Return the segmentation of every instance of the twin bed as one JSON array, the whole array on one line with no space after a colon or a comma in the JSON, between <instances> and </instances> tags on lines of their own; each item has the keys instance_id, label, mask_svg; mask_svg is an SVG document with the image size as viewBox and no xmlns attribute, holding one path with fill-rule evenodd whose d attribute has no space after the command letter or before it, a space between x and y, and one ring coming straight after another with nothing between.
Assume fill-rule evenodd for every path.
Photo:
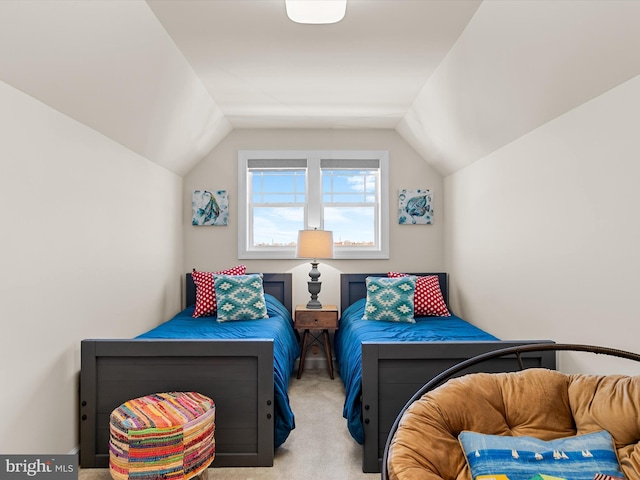
<instances>
[{"instance_id":1,"label":"twin bed","mask_svg":"<svg viewBox=\"0 0 640 480\"><path fill-rule=\"evenodd\" d=\"M300 350L292 326L291 311L291 274L263 274L263 281L270 319L217 323L214 317L192 318L195 290L191 275L186 274L186 308L170 321L133 340L83 340L81 348L81 440L80 463L83 468L108 467L108 429L110 412L126 400L158 391L193 390L211 397L216 403L216 466L273 466L274 449L285 441L295 423L287 394L287 386ZM491 350L540 341L504 342L454 316L419 318L415 324L398 324L362 320L366 292L365 281L368 276L387 276L383 274L341 274L341 321L335 337L336 358L346 391L344 413L349 431L355 440L363 445L363 472L379 472L386 438L397 415L414 393L431 378L460 361ZM526 367L555 368L555 356L548 351L522 355ZM483 367L483 371L509 371L519 369L512 359L500 358ZM444 300L448 298L446 273L414 275L437 275Z\"/></svg>"},{"instance_id":2,"label":"twin bed","mask_svg":"<svg viewBox=\"0 0 640 480\"><path fill-rule=\"evenodd\" d=\"M502 341L455 316L417 318L415 323L393 323L362 320L365 305L367 277L385 277L387 273L341 274L341 319L335 338L335 351L341 377L345 385L346 397L343 413L352 437L363 446L363 472L379 472L386 440L397 415L414 393L432 378L457 363L486 352L508 347L550 341ZM497 372L515 371L521 368L513 356L493 359L479 367L461 371L460 375L474 371ZM527 352L520 357L524 368L540 367L555 369L555 352ZM448 307L448 286L446 273L413 273L417 276L437 276L443 299Z\"/></svg>"},{"instance_id":3,"label":"twin bed","mask_svg":"<svg viewBox=\"0 0 640 480\"><path fill-rule=\"evenodd\" d=\"M152 393L167 391L197 391L213 399L216 405L216 451L215 466L273 466L274 449L285 440L295 423L287 394L289 380L299 349L291 315L292 291L291 274L263 274L263 285L269 319L224 322L218 323L215 317L192 318L196 296L195 286L191 274L187 274L185 284L186 308L169 321L135 339L119 340L83 340L81 346L80 410L80 465L84 468L106 468L109 460L109 418L111 411L127 400Z\"/></svg>"}]
</instances>

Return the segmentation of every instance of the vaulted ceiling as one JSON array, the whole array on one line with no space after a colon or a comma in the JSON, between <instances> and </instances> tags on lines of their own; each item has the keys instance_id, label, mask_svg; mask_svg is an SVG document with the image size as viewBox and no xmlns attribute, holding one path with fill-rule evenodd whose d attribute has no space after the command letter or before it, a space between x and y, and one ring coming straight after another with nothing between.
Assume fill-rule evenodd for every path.
<instances>
[{"instance_id":1,"label":"vaulted ceiling","mask_svg":"<svg viewBox=\"0 0 640 480\"><path fill-rule=\"evenodd\" d=\"M5 0L0 3L0 79L103 134L152 161L183 176L234 128L393 128L443 175L451 174L569 110L640 74L640 0L348 0L346 18L334 25L299 25L287 19L283 0Z\"/></svg>"}]
</instances>

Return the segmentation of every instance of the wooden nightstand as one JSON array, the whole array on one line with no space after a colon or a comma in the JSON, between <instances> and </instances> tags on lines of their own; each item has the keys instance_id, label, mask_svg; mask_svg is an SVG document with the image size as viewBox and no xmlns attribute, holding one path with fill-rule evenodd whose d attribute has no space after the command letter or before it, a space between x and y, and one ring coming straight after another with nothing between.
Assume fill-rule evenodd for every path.
<instances>
[{"instance_id":1,"label":"wooden nightstand","mask_svg":"<svg viewBox=\"0 0 640 480\"><path fill-rule=\"evenodd\" d=\"M295 310L294 319L294 328L299 331L303 331L301 342L301 354L297 378L300 379L304 368L308 339L309 341L310 330L322 330L324 348L331 380L334 378L331 347L329 335L329 330L334 331L338 328L338 310L336 305L326 305L319 309L309 309L302 305L297 305Z\"/></svg>"}]
</instances>

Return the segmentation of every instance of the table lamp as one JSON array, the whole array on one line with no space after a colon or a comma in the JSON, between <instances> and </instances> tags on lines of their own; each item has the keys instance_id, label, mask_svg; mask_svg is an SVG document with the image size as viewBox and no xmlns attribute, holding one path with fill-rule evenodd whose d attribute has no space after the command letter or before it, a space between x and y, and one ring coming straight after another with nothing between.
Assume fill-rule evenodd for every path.
<instances>
[{"instance_id":1,"label":"table lamp","mask_svg":"<svg viewBox=\"0 0 640 480\"><path fill-rule=\"evenodd\" d=\"M321 274L317 267L318 263L317 259L324 259L333 258L333 231L315 230L299 230L298 237L296 255L297 258L310 258L312 267L309 275L311 279L308 283L308 288L311 298L305 308L314 309L318 309L322 308L322 304L318 300L318 295L321 289L321 281L318 280Z\"/></svg>"}]
</instances>

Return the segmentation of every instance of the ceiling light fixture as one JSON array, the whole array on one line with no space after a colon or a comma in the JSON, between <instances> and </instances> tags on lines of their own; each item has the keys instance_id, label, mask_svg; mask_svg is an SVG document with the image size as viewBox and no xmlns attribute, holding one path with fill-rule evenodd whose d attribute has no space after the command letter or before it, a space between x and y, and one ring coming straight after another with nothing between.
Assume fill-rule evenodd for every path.
<instances>
[{"instance_id":1,"label":"ceiling light fixture","mask_svg":"<svg viewBox=\"0 0 640 480\"><path fill-rule=\"evenodd\" d=\"M286 11L289 18L296 23L309 24L330 24L339 22L344 18L346 11L346 4L347 0L285 0Z\"/></svg>"}]
</instances>

